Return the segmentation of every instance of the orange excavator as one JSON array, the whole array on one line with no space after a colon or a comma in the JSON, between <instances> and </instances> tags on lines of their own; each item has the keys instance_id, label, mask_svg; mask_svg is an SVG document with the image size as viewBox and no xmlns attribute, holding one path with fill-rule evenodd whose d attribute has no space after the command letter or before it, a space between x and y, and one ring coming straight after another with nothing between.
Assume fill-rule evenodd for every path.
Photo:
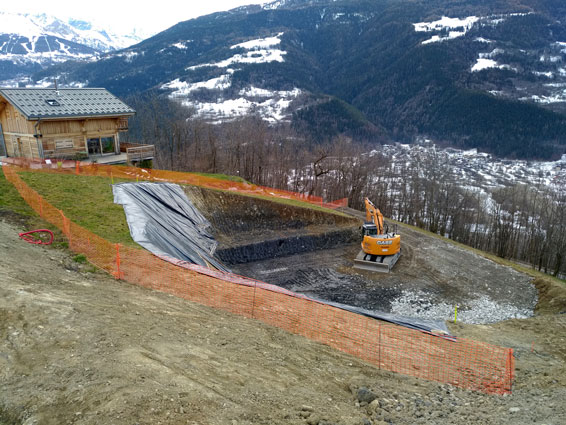
<instances>
[{"instance_id":1,"label":"orange excavator","mask_svg":"<svg viewBox=\"0 0 566 425\"><path fill-rule=\"evenodd\" d=\"M363 240L361 244L361 250L354 261L354 268L388 273L398 260L401 254L401 246L400 235L396 231L390 232L379 209L367 198L365 198L366 216L366 220L362 227L362 234Z\"/></svg>"}]
</instances>

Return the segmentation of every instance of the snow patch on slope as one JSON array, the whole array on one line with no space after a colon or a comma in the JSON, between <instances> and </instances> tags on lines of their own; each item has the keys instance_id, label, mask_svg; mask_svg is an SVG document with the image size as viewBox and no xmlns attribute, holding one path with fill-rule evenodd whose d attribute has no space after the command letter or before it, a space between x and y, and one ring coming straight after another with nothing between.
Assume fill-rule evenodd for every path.
<instances>
[{"instance_id":1,"label":"snow patch on slope","mask_svg":"<svg viewBox=\"0 0 566 425\"><path fill-rule=\"evenodd\" d=\"M430 22L425 22L413 23L415 32L437 32L442 34L434 35L429 39L422 42L423 45L446 41L464 36L475 24L482 22L491 25L496 25L505 21L508 17L528 15L525 13L513 13L505 15L495 15L487 17L470 16L463 18L452 18L444 16L438 20ZM474 41L485 43L491 43L492 41L479 37Z\"/></svg>"},{"instance_id":2,"label":"snow patch on slope","mask_svg":"<svg viewBox=\"0 0 566 425\"><path fill-rule=\"evenodd\" d=\"M231 46L230 49L242 48L248 50L255 50L266 49L273 46L281 44L281 40L280 37L285 33L281 32L276 35L276 36L265 38L251 40Z\"/></svg>"},{"instance_id":3,"label":"snow patch on slope","mask_svg":"<svg viewBox=\"0 0 566 425\"><path fill-rule=\"evenodd\" d=\"M416 32L425 32L440 31L446 29L463 28L468 31L479 19L479 17L473 16L461 19L459 18L451 18L443 16L440 20L435 21L431 22L425 22L417 23L413 24Z\"/></svg>"},{"instance_id":4,"label":"snow patch on slope","mask_svg":"<svg viewBox=\"0 0 566 425\"><path fill-rule=\"evenodd\" d=\"M464 36L480 18L475 16L471 16L463 19L457 18L451 18L443 16L439 21L414 23L413 25L416 32L439 32L448 30L448 35L434 35L429 39L422 42L422 44L427 44L439 42ZM456 29L460 29L457 32Z\"/></svg>"},{"instance_id":5,"label":"snow patch on slope","mask_svg":"<svg viewBox=\"0 0 566 425\"><path fill-rule=\"evenodd\" d=\"M170 97L182 97L200 89L217 90L225 90L231 86L231 74L234 70L228 70L229 73L216 78L209 79L209 80L192 83L185 81L180 81L180 79L176 79L161 86L162 89L170 89L174 90L170 95Z\"/></svg>"},{"instance_id":6,"label":"snow patch on slope","mask_svg":"<svg viewBox=\"0 0 566 425\"><path fill-rule=\"evenodd\" d=\"M247 50L247 52L237 54L227 59L213 63L207 63L196 65L186 68L188 70L193 70L205 67L212 67L225 68L238 63L245 64L257 64L273 62L284 62L284 56L288 52L272 48L272 47L281 44L280 36L284 33L280 33L273 37L251 40L231 46L231 50L239 48Z\"/></svg>"},{"instance_id":7,"label":"snow patch on slope","mask_svg":"<svg viewBox=\"0 0 566 425\"><path fill-rule=\"evenodd\" d=\"M476 64L472 65L471 72L478 72L483 70L492 68L516 71L518 70L508 65L502 65L494 60L480 57L477 60Z\"/></svg>"},{"instance_id":8,"label":"snow patch on slope","mask_svg":"<svg viewBox=\"0 0 566 425\"><path fill-rule=\"evenodd\" d=\"M289 115L287 111L291 103L303 93L297 88L287 91L273 91L262 88L251 86L240 89L235 99L233 93L223 93L232 87L232 76L237 70L233 65L244 64L249 65L273 62L284 62L284 56L288 53L278 48L283 32L280 32L273 36L248 40L230 46L230 50L241 50L228 58L217 62L203 63L185 68L189 71L205 68L226 68L226 74L200 81L182 81L178 78L162 85L160 89L172 90L169 96L179 101L184 105L195 109L197 115L213 122L219 122L228 121L249 114L257 114L267 121L273 123L288 119ZM222 92L216 102L202 101L199 97L199 90L214 90Z\"/></svg>"},{"instance_id":9,"label":"snow patch on slope","mask_svg":"<svg viewBox=\"0 0 566 425\"><path fill-rule=\"evenodd\" d=\"M272 92L273 97L267 99L262 101L253 100L243 97L232 99L221 100L217 103L192 101L188 100L181 102L186 106L195 108L198 116L212 121L217 123L229 121L250 114L255 113L262 117L265 121L272 123L282 122L289 116L286 112L293 100L299 96L302 92L298 88L290 91L282 91Z\"/></svg>"},{"instance_id":10,"label":"snow patch on slope","mask_svg":"<svg viewBox=\"0 0 566 425\"><path fill-rule=\"evenodd\" d=\"M553 95L548 96L542 95L533 95L529 97L523 97L518 100L525 101L534 101L535 103L546 104L562 103L566 102L566 89L561 93L557 93Z\"/></svg>"}]
</instances>

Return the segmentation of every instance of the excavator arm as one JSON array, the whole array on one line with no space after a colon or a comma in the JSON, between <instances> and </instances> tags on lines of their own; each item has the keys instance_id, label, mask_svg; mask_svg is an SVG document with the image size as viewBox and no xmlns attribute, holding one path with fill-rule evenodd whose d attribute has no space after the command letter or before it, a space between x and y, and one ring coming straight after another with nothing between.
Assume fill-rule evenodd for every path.
<instances>
[{"instance_id":1,"label":"excavator arm","mask_svg":"<svg viewBox=\"0 0 566 425\"><path fill-rule=\"evenodd\" d=\"M379 209L375 207L373 203L366 196L365 200L366 212L366 222L372 222L376 225L378 234L384 234L384 219L382 214Z\"/></svg>"}]
</instances>

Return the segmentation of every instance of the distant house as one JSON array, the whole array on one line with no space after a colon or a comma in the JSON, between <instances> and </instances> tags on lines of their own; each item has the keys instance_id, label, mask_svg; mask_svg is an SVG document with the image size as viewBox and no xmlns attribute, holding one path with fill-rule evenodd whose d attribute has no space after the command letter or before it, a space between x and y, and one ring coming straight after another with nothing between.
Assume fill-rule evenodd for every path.
<instances>
[{"instance_id":1,"label":"distant house","mask_svg":"<svg viewBox=\"0 0 566 425\"><path fill-rule=\"evenodd\" d=\"M134 144L120 144L120 132L128 131L128 119L135 114L134 110L105 89L99 88L66 89L8 88L0 88L0 153L3 149L8 157L22 157L34 159L60 158L71 159L101 159L125 152ZM125 160L112 162L127 162ZM154 151L151 145L152 156Z\"/></svg>"}]
</instances>

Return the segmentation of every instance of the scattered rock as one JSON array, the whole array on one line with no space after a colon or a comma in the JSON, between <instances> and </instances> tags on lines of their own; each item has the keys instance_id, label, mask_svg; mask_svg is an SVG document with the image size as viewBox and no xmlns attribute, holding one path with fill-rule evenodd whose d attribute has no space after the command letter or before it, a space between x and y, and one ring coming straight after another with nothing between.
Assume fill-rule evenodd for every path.
<instances>
[{"instance_id":1,"label":"scattered rock","mask_svg":"<svg viewBox=\"0 0 566 425\"><path fill-rule=\"evenodd\" d=\"M369 403L368 410L370 412L376 412L380 407L380 403L378 399L376 399Z\"/></svg>"},{"instance_id":2,"label":"scattered rock","mask_svg":"<svg viewBox=\"0 0 566 425\"><path fill-rule=\"evenodd\" d=\"M307 425L318 425L324 421L320 416L316 414L312 414L306 421Z\"/></svg>"},{"instance_id":3,"label":"scattered rock","mask_svg":"<svg viewBox=\"0 0 566 425\"><path fill-rule=\"evenodd\" d=\"M361 403L365 403L369 404L374 401L377 397L372 391L365 387L361 387L356 391L356 396L357 400Z\"/></svg>"}]
</instances>

